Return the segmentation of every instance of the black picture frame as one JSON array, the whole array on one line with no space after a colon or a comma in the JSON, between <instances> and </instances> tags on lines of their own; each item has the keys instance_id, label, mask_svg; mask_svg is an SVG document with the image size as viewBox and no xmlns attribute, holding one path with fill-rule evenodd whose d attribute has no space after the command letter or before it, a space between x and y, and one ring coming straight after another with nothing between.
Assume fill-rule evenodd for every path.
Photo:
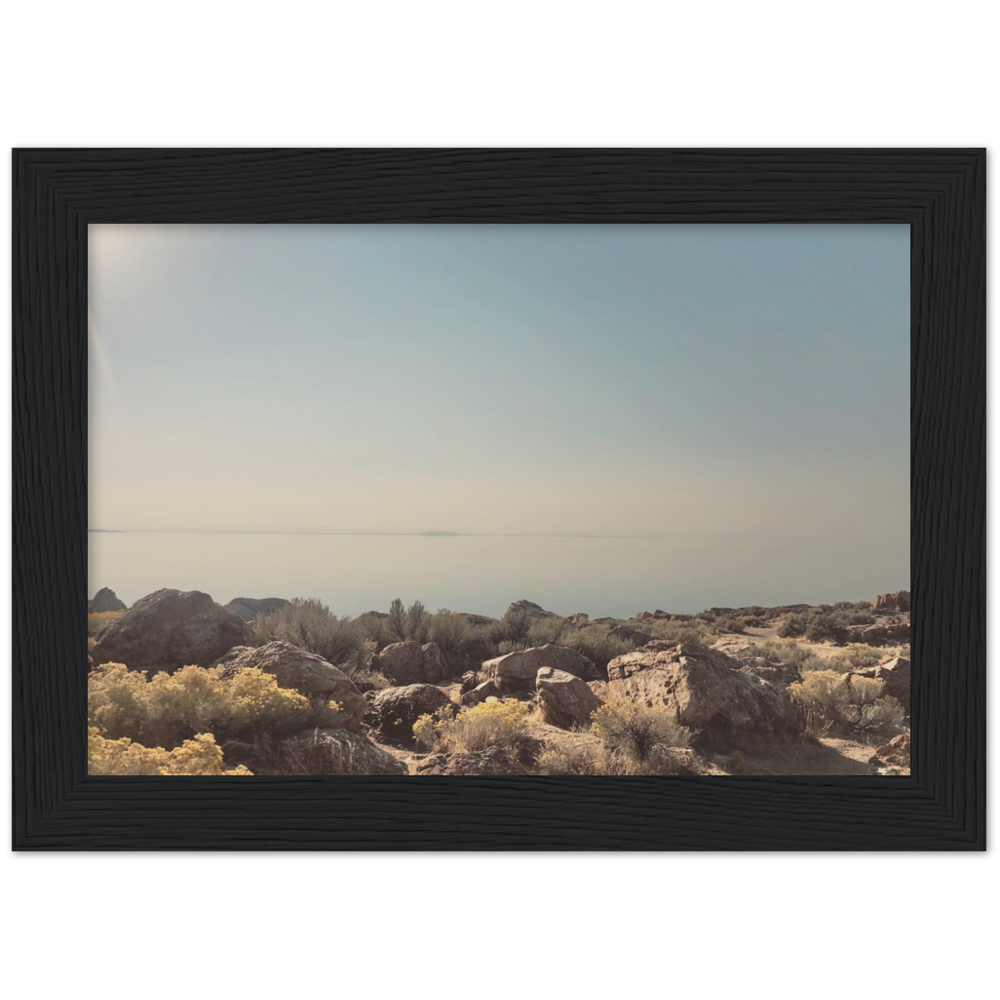
<instances>
[{"instance_id":1,"label":"black picture frame","mask_svg":"<svg viewBox=\"0 0 1000 1000\"><path fill-rule=\"evenodd\" d=\"M275 849L404 850L980 850L985 848L985 195L986 155L983 149L278 149L21 149L13 151L13 847L20 850ZM905 223L911 227L911 533L913 773L911 777L439 778L104 778L86 776L86 673L82 640L87 594L87 225L149 223Z\"/></svg>"}]
</instances>

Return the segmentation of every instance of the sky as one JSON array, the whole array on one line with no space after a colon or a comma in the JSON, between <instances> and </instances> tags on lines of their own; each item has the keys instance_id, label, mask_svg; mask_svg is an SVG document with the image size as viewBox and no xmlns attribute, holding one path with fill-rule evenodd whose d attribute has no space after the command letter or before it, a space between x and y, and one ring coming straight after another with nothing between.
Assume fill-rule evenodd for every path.
<instances>
[{"instance_id":1,"label":"sky","mask_svg":"<svg viewBox=\"0 0 1000 1000\"><path fill-rule=\"evenodd\" d=\"M433 530L490 534L640 534L714 538L805 537L878 544L905 586L909 570L909 229L902 225L752 225L90 226L90 527L124 530L414 532Z\"/></svg>"}]
</instances>

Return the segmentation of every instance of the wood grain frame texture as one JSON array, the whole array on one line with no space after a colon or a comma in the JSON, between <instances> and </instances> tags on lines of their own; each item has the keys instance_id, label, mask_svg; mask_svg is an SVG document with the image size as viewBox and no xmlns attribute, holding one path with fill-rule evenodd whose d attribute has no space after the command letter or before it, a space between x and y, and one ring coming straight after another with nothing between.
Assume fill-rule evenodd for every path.
<instances>
[{"instance_id":1,"label":"wood grain frame texture","mask_svg":"<svg viewBox=\"0 0 1000 1000\"><path fill-rule=\"evenodd\" d=\"M13 771L13 847L22 850L186 849L493 850L965 850L985 848L985 151L980 149L793 150L353 149L340 150L24 149L13 151ZM87 592L87 225L133 223L905 223L911 226L911 494L913 627L913 777L572 778L98 778L85 774L85 668L82 639Z\"/></svg>"}]
</instances>

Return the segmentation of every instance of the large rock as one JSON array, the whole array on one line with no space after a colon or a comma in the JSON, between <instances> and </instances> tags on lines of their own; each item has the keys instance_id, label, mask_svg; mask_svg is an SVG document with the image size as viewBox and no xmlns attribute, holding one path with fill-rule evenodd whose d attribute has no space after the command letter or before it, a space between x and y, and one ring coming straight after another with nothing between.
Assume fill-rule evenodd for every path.
<instances>
[{"instance_id":1,"label":"large rock","mask_svg":"<svg viewBox=\"0 0 1000 1000\"><path fill-rule=\"evenodd\" d=\"M430 642L421 646L423 665L423 671L424 681L429 684L435 684L448 679L448 674L440 648L436 643Z\"/></svg>"},{"instance_id":2,"label":"large rock","mask_svg":"<svg viewBox=\"0 0 1000 1000\"><path fill-rule=\"evenodd\" d=\"M578 677L558 669L543 666L536 675L536 690L542 719L549 724L565 729L571 729L587 725L593 712L601 706L602 702L586 683Z\"/></svg>"},{"instance_id":3,"label":"large rock","mask_svg":"<svg viewBox=\"0 0 1000 1000\"><path fill-rule=\"evenodd\" d=\"M633 702L649 706L663 706L672 711L679 723L695 731L697 742L704 746L723 745L744 734L767 736L798 735L805 729L802 710L778 687L740 670L740 664L720 651L692 644L655 641L640 649L616 658L608 664L609 698L612 702Z\"/></svg>"},{"instance_id":4,"label":"large rock","mask_svg":"<svg viewBox=\"0 0 1000 1000\"><path fill-rule=\"evenodd\" d=\"M236 614L245 621L251 621L257 616L270 614L288 605L289 601L279 598L271 598L257 599L240 597L234 599L226 604L226 608Z\"/></svg>"},{"instance_id":5,"label":"large rock","mask_svg":"<svg viewBox=\"0 0 1000 1000\"><path fill-rule=\"evenodd\" d=\"M127 610L127 605L118 598L114 591L106 587L98 590L93 599L88 602L88 613L103 613Z\"/></svg>"},{"instance_id":6,"label":"large rock","mask_svg":"<svg viewBox=\"0 0 1000 1000\"><path fill-rule=\"evenodd\" d=\"M94 663L119 662L135 669L172 672L186 665L209 666L233 647L249 644L252 640L251 628L239 617L214 602L209 595L198 591L182 592L170 589L163 589L142 598L120 616L107 622L99 629L91 655Z\"/></svg>"},{"instance_id":7,"label":"large rock","mask_svg":"<svg viewBox=\"0 0 1000 1000\"><path fill-rule=\"evenodd\" d=\"M460 702L463 707L470 707L481 703L492 697L499 697L501 692L492 681L485 681L474 687L462 692L460 696Z\"/></svg>"},{"instance_id":8,"label":"large rock","mask_svg":"<svg viewBox=\"0 0 1000 1000\"><path fill-rule=\"evenodd\" d=\"M499 747L493 747L483 752L473 753L436 754L426 757L416 765L415 772L417 776L522 776L527 774L525 767L517 761L510 758Z\"/></svg>"},{"instance_id":9,"label":"large rock","mask_svg":"<svg viewBox=\"0 0 1000 1000\"><path fill-rule=\"evenodd\" d=\"M388 645L374 658L372 666L378 670L394 684L399 685L430 683L437 683L448 679L448 673L439 647L434 643L420 644L414 641L404 641Z\"/></svg>"},{"instance_id":10,"label":"large rock","mask_svg":"<svg viewBox=\"0 0 1000 1000\"><path fill-rule=\"evenodd\" d=\"M282 641L274 641L259 647L242 646L231 649L213 665L223 667L223 677L231 677L242 668L255 668L275 676L279 687L295 690L309 697L317 697L336 702L340 707L346 729L356 732L361 732L361 721L366 709L366 703L363 696L353 682L339 669L316 654Z\"/></svg>"},{"instance_id":11,"label":"large rock","mask_svg":"<svg viewBox=\"0 0 1000 1000\"><path fill-rule=\"evenodd\" d=\"M421 715L434 713L453 704L447 694L439 688L429 684L415 684L402 687L393 687L370 693L364 721L384 739L408 743L413 742L413 726Z\"/></svg>"},{"instance_id":12,"label":"large rock","mask_svg":"<svg viewBox=\"0 0 1000 1000\"><path fill-rule=\"evenodd\" d=\"M572 648L547 644L542 646L514 652L488 661L483 664L483 674L504 692L533 691L537 674L542 667L549 667L567 672L586 681L605 679L593 662Z\"/></svg>"},{"instance_id":13,"label":"large rock","mask_svg":"<svg viewBox=\"0 0 1000 1000\"><path fill-rule=\"evenodd\" d=\"M847 631L847 641L871 645L900 645L909 643L911 634L909 621L883 621L868 625L848 626Z\"/></svg>"},{"instance_id":14,"label":"large rock","mask_svg":"<svg viewBox=\"0 0 1000 1000\"><path fill-rule=\"evenodd\" d=\"M910 714L911 661L905 657L895 657L875 666L856 672L857 676L883 681L883 695L894 697L901 703L907 715Z\"/></svg>"},{"instance_id":15,"label":"large rock","mask_svg":"<svg viewBox=\"0 0 1000 1000\"><path fill-rule=\"evenodd\" d=\"M647 633L624 624L619 624L609 629L609 635L637 646L643 645L651 641L653 637Z\"/></svg>"},{"instance_id":16,"label":"large rock","mask_svg":"<svg viewBox=\"0 0 1000 1000\"><path fill-rule=\"evenodd\" d=\"M890 776L906 776L910 774L910 734L906 733L893 738L888 744L878 747L868 762L875 774Z\"/></svg>"},{"instance_id":17,"label":"large rock","mask_svg":"<svg viewBox=\"0 0 1000 1000\"><path fill-rule=\"evenodd\" d=\"M910 592L905 590L901 590L895 592L878 595L872 602L872 608L876 611L899 612L910 612Z\"/></svg>"},{"instance_id":18,"label":"large rock","mask_svg":"<svg viewBox=\"0 0 1000 1000\"><path fill-rule=\"evenodd\" d=\"M526 614L531 618L536 619L558 617L553 612L545 610L539 605L523 599L512 602L509 606L505 614L509 615L516 613L522 612Z\"/></svg>"},{"instance_id":19,"label":"large rock","mask_svg":"<svg viewBox=\"0 0 1000 1000\"><path fill-rule=\"evenodd\" d=\"M493 643L485 636L474 636L465 643L463 647L463 653L467 660L480 664L492 657L495 651Z\"/></svg>"},{"instance_id":20,"label":"large rock","mask_svg":"<svg viewBox=\"0 0 1000 1000\"><path fill-rule=\"evenodd\" d=\"M378 668L393 684L406 685L425 682L423 649L420 644L414 641L407 641L389 644L378 655Z\"/></svg>"},{"instance_id":21,"label":"large rock","mask_svg":"<svg viewBox=\"0 0 1000 1000\"><path fill-rule=\"evenodd\" d=\"M369 776L406 775L406 767L390 753L362 736L342 729L321 729L303 732L282 742L279 755L282 764L281 768L271 773L287 774ZM267 770L255 769L254 774L268 774Z\"/></svg>"}]
</instances>

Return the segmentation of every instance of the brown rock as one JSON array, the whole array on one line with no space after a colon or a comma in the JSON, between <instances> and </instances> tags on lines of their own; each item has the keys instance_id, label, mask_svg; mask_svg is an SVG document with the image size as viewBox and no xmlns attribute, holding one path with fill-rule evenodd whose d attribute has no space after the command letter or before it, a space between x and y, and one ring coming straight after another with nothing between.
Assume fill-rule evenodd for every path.
<instances>
[{"instance_id":1,"label":"brown rock","mask_svg":"<svg viewBox=\"0 0 1000 1000\"><path fill-rule=\"evenodd\" d=\"M423 658L423 678L426 683L435 684L448 679L448 674L440 648L436 643L428 642L421 647Z\"/></svg>"},{"instance_id":2,"label":"brown rock","mask_svg":"<svg viewBox=\"0 0 1000 1000\"><path fill-rule=\"evenodd\" d=\"M539 605L526 600L518 600L511 603L506 612L506 616L513 613L524 612L530 617L535 619L553 617L557 617L554 613L544 609Z\"/></svg>"},{"instance_id":3,"label":"brown rock","mask_svg":"<svg viewBox=\"0 0 1000 1000\"><path fill-rule=\"evenodd\" d=\"M876 775L897 776L906 776L910 774L910 733L905 733L894 738L887 744L878 748L868 762Z\"/></svg>"},{"instance_id":4,"label":"brown rock","mask_svg":"<svg viewBox=\"0 0 1000 1000\"><path fill-rule=\"evenodd\" d=\"M425 682L423 649L419 643L411 641L389 644L378 654L378 668L393 684L404 685Z\"/></svg>"},{"instance_id":5,"label":"brown rock","mask_svg":"<svg viewBox=\"0 0 1000 1000\"><path fill-rule=\"evenodd\" d=\"M364 698L352 681L339 669L317 655L285 642L275 641L259 647L235 647L213 665L223 667L223 677L230 677L243 668L255 668L275 676L279 687L295 690L305 695L337 702L344 717L344 728L356 732L361 731L361 720L367 707Z\"/></svg>"},{"instance_id":6,"label":"brown rock","mask_svg":"<svg viewBox=\"0 0 1000 1000\"><path fill-rule=\"evenodd\" d=\"M848 642L854 642L877 646L882 645L898 645L910 643L910 621L883 621L868 625L848 626L846 630Z\"/></svg>"},{"instance_id":7,"label":"brown rock","mask_svg":"<svg viewBox=\"0 0 1000 1000\"><path fill-rule=\"evenodd\" d=\"M910 592L905 590L901 590L895 592L878 595L872 602L873 610L879 611L898 612L910 612Z\"/></svg>"},{"instance_id":8,"label":"brown rock","mask_svg":"<svg viewBox=\"0 0 1000 1000\"><path fill-rule=\"evenodd\" d=\"M883 681L883 694L897 699L902 705L907 715L910 715L910 699L911 661L905 657L894 657L874 667L855 672L857 676Z\"/></svg>"},{"instance_id":9,"label":"brown rock","mask_svg":"<svg viewBox=\"0 0 1000 1000\"><path fill-rule=\"evenodd\" d=\"M289 601L279 598L271 598L257 599L240 597L234 599L226 604L226 608L236 614L245 621L251 621L259 615L270 614L288 605Z\"/></svg>"},{"instance_id":10,"label":"brown rock","mask_svg":"<svg viewBox=\"0 0 1000 1000\"><path fill-rule=\"evenodd\" d=\"M609 663L609 695L612 702L631 701L649 706L662 705L674 712L679 723L695 731L700 745L721 744L741 734L772 735L794 735L803 732L805 722L801 711L779 687L740 671L740 664L720 651L692 644L655 641L640 649L616 658Z\"/></svg>"},{"instance_id":11,"label":"brown rock","mask_svg":"<svg viewBox=\"0 0 1000 1000\"><path fill-rule=\"evenodd\" d=\"M535 679L539 669L546 666L567 672L584 680L598 680L603 678L600 672L590 660L572 648L548 644L515 652L490 660L483 664L483 672L503 692L524 691L534 691Z\"/></svg>"},{"instance_id":12,"label":"brown rock","mask_svg":"<svg viewBox=\"0 0 1000 1000\"><path fill-rule=\"evenodd\" d=\"M566 672L549 667L542 667L536 675L536 687L541 715L544 721L564 729L571 729L587 725L593 712L601 706L602 702L584 680Z\"/></svg>"},{"instance_id":13,"label":"brown rock","mask_svg":"<svg viewBox=\"0 0 1000 1000\"><path fill-rule=\"evenodd\" d=\"M143 597L121 615L105 623L99 630L91 654L94 663L119 662L134 669L173 672L185 665L209 666L234 646L248 645L253 639L248 625L236 615L215 603L209 595L198 591L183 592L165 589Z\"/></svg>"},{"instance_id":14,"label":"brown rock","mask_svg":"<svg viewBox=\"0 0 1000 1000\"><path fill-rule=\"evenodd\" d=\"M389 776L406 774L406 767L387 751L360 735L341 729L322 729L303 732L282 742L279 752L280 765L273 770L254 768L254 774L280 774Z\"/></svg>"},{"instance_id":15,"label":"brown rock","mask_svg":"<svg viewBox=\"0 0 1000 1000\"><path fill-rule=\"evenodd\" d=\"M644 621L648 620L653 619L654 615L652 613L645 611L641 611L635 615L635 620L640 621Z\"/></svg>"},{"instance_id":16,"label":"brown rock","mask_svg":"<svg viewBox=\"0 0 1000 1000\"><path fill-rule=\"evenodd\" d=\"M495 649L493 644L486 636L475 636L465 643L463 648L463 652L467 660L480 664L493 656Z\"/></svg>"},{"instance_id":17,"label":"brown rock","mask_svg":"<svg viewBox=\"0 0 1000 1000\"><path fill-rule=\"evenodd\" d=\"M436 754L426 757L416 765L415 774L422 776L461 776L522 776L527 774L525 767L517 761L508 757L497 746L483 752L475 753Z\"/></svg>"},{"instance_id":18,"label":"brown rock","mask_svg":"<svg viewBox=\"0 0 1000 1000\"><path fill-rule=\"evenodd\" d=\"M609 630L608 634L624 641L630 642L637 646L641 646L651 641L653 637L647 633L633 628L627 625L619 624Z\"/></svg>"},{"instance_id":19,"label":"brown rock","mask_svg":"<svg viewBox=\"0 0 1000 1000\"><path fill-rule=\"evenodd\" d=\"M486 681L462 693L460 697L460 702L462 706L472 706L481 703L491 697L499 697L500 691L492 681Z\"/></svg>"},{"instance_id":20,"label":"brown rock","mask_svg":"<svg viewBox=\"0 0 1000 1000\"><path fill-rule=\"evenodd\" d=\"M453 705L447 694L438 687L430 684L414 684L401 687L392 687L369 693L367 700L369 705L363 720L383 738L406 743L413 743L413 725L423 714L433 714L440 709Z\"/></svg>"},{"instance_id":21,"label":"brown rock","mask_svg":"<svg viewBox=\"0 0 1000 1000\"><path fill-rule=\"evenodd\" d=\"M88 613L103 613L127 610L127 605L119 599L112 589L104 587L98 590L93 599L88 602Z\"/></svg>"}]
</instances>

